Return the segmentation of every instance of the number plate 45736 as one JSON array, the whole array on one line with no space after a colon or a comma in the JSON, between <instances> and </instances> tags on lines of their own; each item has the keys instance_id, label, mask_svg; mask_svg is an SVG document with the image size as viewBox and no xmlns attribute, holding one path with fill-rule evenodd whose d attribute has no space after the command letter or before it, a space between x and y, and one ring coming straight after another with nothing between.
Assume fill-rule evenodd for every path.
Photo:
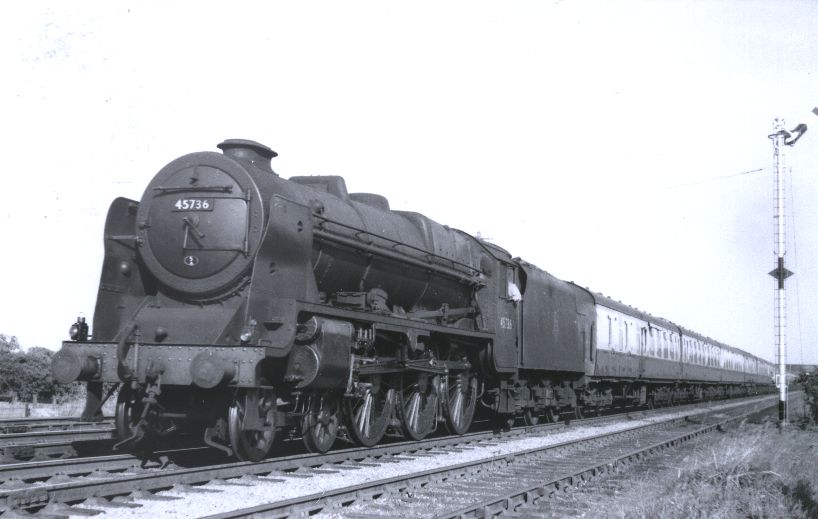
<instances>
[{"instance_id":1,"label":"number plate 45736","mask_svg":"<svg viewBox=\"0 0 818 519\"><path fill-rule=\"evenodd\" d=\"M214 206L214 199L198 198L193 198L191 199L177 199L173 205L173 211L212 211Z\"/></svg>"}]
</instances>

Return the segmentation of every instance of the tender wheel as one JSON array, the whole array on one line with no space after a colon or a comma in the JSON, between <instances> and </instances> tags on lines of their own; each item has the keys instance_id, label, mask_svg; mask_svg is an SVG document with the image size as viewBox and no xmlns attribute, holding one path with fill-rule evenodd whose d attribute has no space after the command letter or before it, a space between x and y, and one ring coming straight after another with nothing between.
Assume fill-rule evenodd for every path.
<instances>
[{"instance_id":1,"label":"tender wheel","mask_svg":"<svg viewBox=\"0 0 818 519\"><path fill-rule=\"evenodd\" d=\"M404 434L408 439L419 440L423 439L435 429L437 417L438 405L437 379L426 372L404 378L406 383L401 392L401 404L399 408L402 429Z\"/></svg>"},{"instance_id":2,"label":"tender wheel","mask_svg":"<svg viewBox=\"0 0 818 519\"><path fill-rule=\"evenodd\" d=\"M516 421L516 417L512 414L504 414L496 413L492 418L492 422L493 428L495 432L508 432L513 428Z\"/></svg>"},{"instance_id":3,"label":"tender wheel","mask_svg":"<svg viewBox=\"0 0 818 519\"><path fill-rule=\"evenodd\" d=\"M529 408L525 410L523 418L524 418L524 422L526 426L532 426L537 425L540 421L540 417L534 410Z\"/></svg>"},{"instance_id":4,"label":"tender wheel","mask_svg":"<svg viewBox=\"0 0 818 519\"><path fill-rule=\"evenodd\" d=\"M446 427L450 434L461 435L468 431L472 423L476 407L478 388L478 381L476 376L465 372L461 372L447 377L446 397L442 400Z\"/></svg>"},{"instance_id":5,"label":"tender wheel","mask_svg":"<svg viewBox=\"0 0 818 519\"><path fill-rule=\"evenodd\" d=\"M559 414L555 412L553 407L550 406L545 409L544 415L545 423L554 423L559 420Z\"/></svg>"},{"instance_id":6,"label":"tender wheel","mask_svg":"<svg viewBox=\"0 0 818 519\"><path fill-rule=\"evenodd\" d=\"M385 388L382 384L380 376L375 375L368 382L359 384L359 390L360 396L353 397L345 399L345 416L348 430L353 440L363 446L371 447L378 443L384 435L389 424L394 406L393 401L393 390Z\"/></svg>"},{"instance_id":7,"label":"tender wheel","mask_svg":"<svg viewBox=\"0 0 818 519\"><path fill-rule=\"evenodd\" d=\"M325 453L331 448L335 441L340 423L340 403L338 398L332 395L310 395L305 407L305 414L302 420L302 434L304 443L309 452Z\"/></svg>"},{"instance_id":8,"label":"tender wheel","mask_svg":"<svg viewBox=\"0 0 818 519\"><path fill-rule=\"evenodd\" d=\"M121 441L132 437L137 431L137 424L141 420L144 406L138 393L129 388L123 387L119 392L115 409L115 420L116 434Z\"/></svg>"},{"instance_id":9,"label":"tender wheel","mask_svg":"<svg viewBox=\"0 0 818 519\"><path fill-rule=\"evenodd\" d=\"M259 461L266 457L272 447L275 437L275 428L276 398L274 392L268 389L249 389L240 391L229 408L228 417L228 429L230 440L235 456L242 461ZM249 418L254 416L250 413L255 413L257 424L253 425Z\"/></svg>"}]
</instances>

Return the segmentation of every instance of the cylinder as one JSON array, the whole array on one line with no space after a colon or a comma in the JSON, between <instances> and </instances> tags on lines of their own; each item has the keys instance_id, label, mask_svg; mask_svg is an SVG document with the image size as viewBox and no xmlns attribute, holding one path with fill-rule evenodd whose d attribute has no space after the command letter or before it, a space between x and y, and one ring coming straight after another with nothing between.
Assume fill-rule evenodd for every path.
<instances>
[{"instance_id":1,"label":"cylinder","mask_svg":"<svg viewBox=\"0 0 818 519\"><path fill-rule=\"evenodd\" d=\"M298 389L309 389L314 390L337 389L346 387L350 376L353 327L350 323L321 318L317 318L317 331L312 342L308 344L299 344L294 346L289 357L287 370L284 379Z\"/></svg>"}]
</instances>

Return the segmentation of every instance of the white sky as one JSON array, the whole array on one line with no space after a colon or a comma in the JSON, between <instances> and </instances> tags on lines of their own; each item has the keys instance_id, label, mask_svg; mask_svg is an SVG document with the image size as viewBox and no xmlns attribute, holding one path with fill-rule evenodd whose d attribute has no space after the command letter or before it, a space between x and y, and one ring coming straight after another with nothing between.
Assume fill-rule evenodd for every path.
<instances>
[{"instance_id":1,"label":"white sky","mask_svg":"<svg viewBox=\"0 0 818 519\"><path fill-rule=\"evenodd\" d=\"M212 150L224 138L249 138L265 143L281 154L272 164L280 175L337 174L345 176L349 190L385 194L395 209L418 211L444 224L483 235L543 269L773 361L774 355L773 302L773 191L771 130L774 117L784 116L790 129L802 121L814 127L790 152L789 233L797 239L789 248L789 349L791 362L818 362L818 119L810 112L818 103L818 2L589 2L569 0L560 2L297 2L283 3L19 2L0 19L0 130L5 184L0 192L1 269L0 333L17 335L22 345L57 348L78 313L92 317L102 258L102 231L107 207L116 195L139 199L148 181L166 162L191 151ZM762 167L764 172L718 179Z\"/></svg>"}]
</instances>

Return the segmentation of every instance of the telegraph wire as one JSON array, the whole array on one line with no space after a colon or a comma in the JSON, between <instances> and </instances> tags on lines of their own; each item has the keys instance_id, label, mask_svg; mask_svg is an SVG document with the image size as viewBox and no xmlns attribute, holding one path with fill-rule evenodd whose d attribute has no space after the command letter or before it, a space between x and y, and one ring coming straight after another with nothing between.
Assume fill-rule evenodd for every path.
<instances>
[{"instance_id":1,"label":"telegraph wire","mask_svg":"<svg viewBox=\"0 0 818 519\"><path fill-rule=\"evenodd\" d=\"M695 182L682 184L678 184L673 186L669 186L669 188L673 188L690 186L703 184L717 181L731 178L763 172L769 171L769 166L761 168L745 171L739 173L711 178Z\"/></svg>"}]
</instances>

